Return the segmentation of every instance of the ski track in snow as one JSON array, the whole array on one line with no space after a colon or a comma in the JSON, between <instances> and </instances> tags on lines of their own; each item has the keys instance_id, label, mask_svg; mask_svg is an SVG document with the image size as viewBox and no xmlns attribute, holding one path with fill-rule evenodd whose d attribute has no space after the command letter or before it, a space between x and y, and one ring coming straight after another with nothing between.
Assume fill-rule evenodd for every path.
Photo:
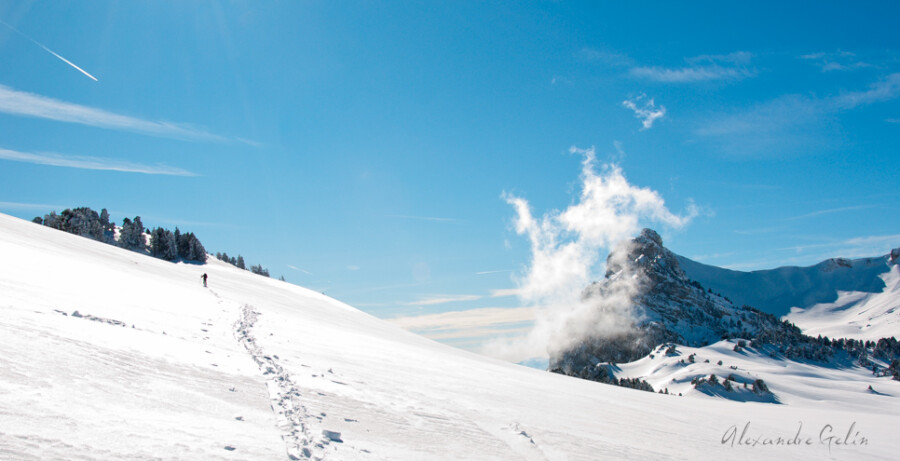
<instances>
[{"instance_id":1,"label":"ski track in snow","mask_svg":"<svg viewBox=\"0 0 900 461\"><path fill-rule=\"evenodd\" d=\"M294 384L290 376L278 362L278 355L266 355L257 343L252 331L259 314L252 306L245 304L241 308L241 315L234 327L235 337L246 349L265 377L272 408L278 419L280 428L283 432L282 437L286 444L288 458L292 460L310 459L321 460L325 458L324 441L314 439L310 432L308 411L301 401L302 395L298 386Z\"/></svg>"}]
</instances>

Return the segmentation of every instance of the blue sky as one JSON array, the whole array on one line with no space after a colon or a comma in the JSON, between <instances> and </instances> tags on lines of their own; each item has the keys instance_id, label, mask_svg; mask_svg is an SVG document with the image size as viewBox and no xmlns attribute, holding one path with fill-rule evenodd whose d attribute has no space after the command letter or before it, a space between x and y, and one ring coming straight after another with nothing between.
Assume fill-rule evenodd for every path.
<instances>
[{"instance_id":1,"label":"blue sky","mask_svg":"<svg viewBox=\"0 0 900 461\"><path fill-rule=\"evenodd\" d=\"M672 250L706 263L746 270L812 264L827 257L879 255L900 244L897 183L900 128L900 45L895 23L900 9L894 2L792 4L778 1L747 4L649 2L636 8L620 2L148 2L22 2L0 3L0 211L27 219L72 206L107 207L115 220L140 215L145 224L194 231L209 250L239 254L294 283L323 292L384 318L405 317L405 325L469 328L463 335L444 328L443 341L470 348L487 336L526 328L531 306L513 293L536 265L527 235L517 231L513 197L525 199L536 217L578 204L582 188L584 152L593 148L598 173L616 164L630 185L654 191L683 222L641 215L639 224L657 227Z\"/></svg>"}]
</instances>

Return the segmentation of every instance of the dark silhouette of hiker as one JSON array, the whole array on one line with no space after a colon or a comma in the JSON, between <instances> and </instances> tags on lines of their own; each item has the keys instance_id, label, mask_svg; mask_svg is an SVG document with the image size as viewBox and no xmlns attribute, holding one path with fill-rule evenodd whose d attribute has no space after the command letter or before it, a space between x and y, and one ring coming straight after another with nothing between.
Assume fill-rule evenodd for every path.
<instances>
[{"instance_id":1,"label":"dark silhouette of hiker","mask_svg":"<svg viewBox=\"0 0 900 461\"><path fill-rule=\"evenodd\" d=\"M207 279L208 277L206 273L205 273L201 275L201 277L203 284L204 287L207 287Z\"/></svg>"}]
</instances>

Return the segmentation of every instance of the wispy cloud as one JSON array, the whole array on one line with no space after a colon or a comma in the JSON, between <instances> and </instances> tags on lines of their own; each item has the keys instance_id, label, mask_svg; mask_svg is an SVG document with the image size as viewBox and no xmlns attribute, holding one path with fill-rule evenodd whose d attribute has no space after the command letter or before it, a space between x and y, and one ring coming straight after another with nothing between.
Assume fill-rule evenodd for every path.
<instances>
[{"instance_id":1,"label":"wispy cloud","mask_svg":"<svg viewBox=\"0 0 900 461\"><path fill-rule=\"evenodd\" d=\"M574 80L564 76L556 75L551 78L551 82L550 82L552 86L562 85L571 86L574 84Z\"/></svg>"},{"instance_id":2,"label":"wispy cloud","mask_svg":"<svg viewBox=\"0 0 900 461\"><path fill-rule=\"evenodd\" d=\"M873 64L859 60L856 54L851 52L840 50L833 52L819 52L802 55L798 58L809 61L820 68L822 72L841 71L850 71L854 70L874 67Z\"/></svg>"},{"instance_id":3,"label":"wispy cloud","mask_svg":"<svg viewBox=\"0 0 900 461\"><path fill-rule=\"evenodd\" d=\"M771 157L781 155L787 152L808 151L833 146L831 140L821 134L826 131L831 121L825 116L829 113L823 106L823 102L806 96L796 95L786 95L733 114L716 114L694 131L696 135L714 143L719 151L728 156L739 157Z\"/></svg>"},{"instance_id":4,"label":"wispy cloud","mask_svg":"<svg viewBox=\"0 0 900 461\"><path fill-rule=\"evenodd\" d=\"M51 54L77 70L94 81L98 81L98 79L80 67L53 51L43 44L37 41L28 35L2 20L0 22L15 32Z\"/></svg>"},{"instance_id":5,"label":"wispy cloud","mask_svg":"<svg viewBox=\"0 0 900 461\"><path fill-rule=\"evenodd\" d=\"M384 215L388 218L393 218L415 220L434 222L453 223L460 222L460 220L454 218L438 217L422 216L400 215Z\"/></svg>"},{"instance_id":6,"label":"wispy cloud","mask_svg":"<svg viewBox=\"0 0 900 461\"><path fill-rule=\"evenodd\" d=\"M511 288L509 289L495 289L490 291L490 297L493 298L508 297L515 296L519 296L522 294L522 290L518 288Z\"/></svg>"},{"instance_id":7,"label":"wispy cloud","mask_svg":"<svg viewBox=\"0 0 900 461\"><path fill-rule=\"evenodd\" d=\"M833 249L834 254L828 257L836 256L845 257L856 257L875 256L889 253L890 249L900 246L900 234L882 235L858 237L822 243L818 243L806 245L798 245L782 249L800 253L813 249Z\"/></svg>"},{"instance_id":8,"label":"wispy cloud","mask_svg":"<svg viewBox=\"0 0 900 461\"><path fill-rule=\"evenodd\" d=\"M32 203L10 202L0 202L0 209L32 210L39 210L45 212L49 210L54 210L66 208L66 206L45 204Z\"/></svg>"},{"instance_id":9,"label":"wispy cloud","mask_svg":"<svg viewBox=\"0 0 900 461\"><path fill-rule=\"evenodd\" d=\"M685 59L689 66L677 68L671 68L652 66L642 66L632 67L628 73L634 77L665 83L689 83L722 80L737 80L755 76L757 72L748 66L753 56L752 54L745 52L736 52L731 54L721 55L704 55Z\"/></svg>"},{"instance_id":10,"label":"wispy cloud","mask_svg":"<svg viewBox=\"0 0 900 461\"><path fill-rule=\"evenodd\" d=\"M830 258L840 257L847 258L857 258L878 257L888 254L892 248L900 247L900 234L856 237L845 239L837 239L821 243L802 244L776 249L776 253L754 261L748 261L722 266L728 269L745 271L754 270L762 270L786 266L807 266L816 264ZM785 256L784 252L789 252L789 256Z\"/></svg>"},{"instance_id":11,"label":"wispy cloud","mask_svg":"<svg viewBox=\"0 0 900 461\"><path fill-rule=\"evenodd\" d=\"M293 265L287 264L287 267L293 270L301 272L308 275L315 275L310 272L300 268Z\"/></svg>"},{"instance_id":12,"label":"wispy cloud","mask_svg":"<svg viewBox=\"0 0 900 461\"><path fill-rule=\"evenodd\" d=\"M853 206L834 208L816 211L797 216L786 218L786 220L798 220L825 215L858 210L875 208L875 205L860 205L856 206Z\"/></svg>"},{"instance_id":13,"label":"wispy cloud","mask_svg":"<svg viewBox=\"0 0 900 461\"><path fill-rule=\"evenodd\" d=\"M735 233L741 235L755 235L775 232L784 229L784 227L778 227L775 226L771 227L767 227L747 229L739 229L732 231Z\"/></svg>"},{"instance_id":14,"label":"wispy cloud","mask_svg":"<svg viewBox=\"0 0 900 461\"><path fill-rule=\"evenodd\" d=\"M0 159L19 162L70 168L138 173L156 175L191 176L198 176L193 173L179 168L162 165L151 166L118 160L86 156L75 156L52 153L27 153L0 148Z\"/></svg>"},{"instance_id":15,"label":"wispy cloud","mask_svg":"<svg viewBox=\"0 0 900 461\"><path fill-rule=\"evenodd\" d=\"M159 121L150 121L110 112L100 109L67 102L31 93L16 90L0 84L0 112L13 115L40 118L70 123L74 123L106 129L129 131L154 136L188 140L224 142L228 139L188 125Z\"/></svg>"},{"instance_id":16,"label":"wispy cloud","mask_svg":"<svg viewBox=\"0 0 900 461\"><path fill-rule=\"evenodd\" d=\"M489 274L506 273L513 272L510 270L493 270L491 271L480 271L475 273L475 275L485 275Z\"/></svg>"},{"instance_id":17,"label":"wispy cloud","mask_svg":"<svg viewBox=\"0 0 900 461\"><path fill-rule=\"evenodd\" d=\"M629 66L633 65L633 59L626 55L618 52L588 47L586 47L579 50L576 54L576 58L584 61L600 63L614 67Z\"/></svg>"},{"instance_id":18,"label":"wispy cloud","mask_svg":"<svg viewBox=\"0 0 900 461\"><path fill-rule=\"evenodd\" d=\"M736 253L732 252L728 252L726 253L718 253L698 255L691 256L690 259L696 261L703 262L708 261L714 259L719 259L732 256Z\"/></svg>"},{"instance_id":19,"label":"wispy cloud","mask_svg":"<svg viewBox=\"0 0 900 461\"><path fill-rule=\"evenodd\" d=\"M644 93L635 98L623 101L622 105L634 112L636 118L640 119L642 123L642 130L646 130L650 128L657 119L661 119L666 113L665 107L661 105L657 108L652 97L648 99Z\"/></svg>"},{"instance_id":20,"label":"wispy cloud","mask_svg":"<svg viewBox=\"0 0 900 461\"><path fill-rule=\"evenodd\" d=\"M716 80L736 80L752 76L753 74L744 69L728 68L717 66L699 66L671 69L673 68L651 67L636 67L629 70L632 76L654 81L668 83L689 83Z\"/></svg>"},{"instance_id":21,"label":"wispy cloud","mask_svg":"<svg viewBox=\"0 0 900 461\"><path fill-rule=\"evenodd\" d=\"M702 63L721 65L725 65L744 66L749 65L754 56L752 53L741 51L730 53L728 54L708 55L702 55L684 59L690 64L704 64Z\"/></svg>"},{"instance_id":22,"label":"wispy cloud","mask_svg":"<svg viewBox=\"0 0 900 461\"><path fill-rule=\"evenodd\" d=\"M732 114L716 114L696 130L696 134L718 144L721 152L735 156L776 156L786 152L833 148L839 141L827 135L840 130L835 125L835 117L840 113L873 104L894 100L900 97L900 73L893 73L871 84L865 90L847 91L823 98L795 94L785 95Z\"/></svg>"},{"instance_id":23,"label":"wispy cloud","mask_svg":"<svg viewBox=\"0 0 900 461\"><path fill-rule=\"evenodd\" d=\"M534 321L535 315L535 309L531 307L521 307L517 308L483 308L423 315L419 316L411 316L389 319L390 322L403 328L419 332L432 332L478 328L507 324Z\"/></svg>"},{"instance_id":24,"label":"wispy cloud","mask_svg":"<svg viewBox=\"0 0 900 461\"><path fill-rule=\"evenodd\" d=\"M826 101L829 105L833 105L835 109L852 109L860 106L892 100L900 96L900 73L892 73L883 79L870 85L867 90L843 93Z\"/></svg>"},{"instance_id":25,"label":"wispy cloud","mask_svg":"<svg viewBox=\"0 0 900 461\"><path fill-rule=\"evenodd\" d=\"M532 329L535 318L535 309L531 307L505 308L490 307L475 309L395 318L387 320L403 328L431 339L449 344L459 348L467 349L488 355L492 352L484 347L495 340L522 338Z\"/></svg>"},{"instance_id":26,"label":"wispy cloud","mask_svg":"<svg viewBox=\"0 0 900 461\"><path fill-rule=\"evenodd\" d=\"M459 302L464 302L478 300L483 297L479 295L439 295L412 302L406 303L406 305L415 306L425 306Z\"/></svg>"}]
</instances>

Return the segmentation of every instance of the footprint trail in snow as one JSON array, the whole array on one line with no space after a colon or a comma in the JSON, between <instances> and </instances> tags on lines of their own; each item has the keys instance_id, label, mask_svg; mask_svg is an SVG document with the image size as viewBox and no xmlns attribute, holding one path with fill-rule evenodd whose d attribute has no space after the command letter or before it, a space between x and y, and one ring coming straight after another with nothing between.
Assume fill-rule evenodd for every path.
<instances>
[{"instance_id":1,"label":"footprint trail in snow","mask_svg":"<svg viewBox=\"0 0 900 461\"><path fill-rule=\"evenodd\" d=\"M242 305L240 318L235 324L235 336L249 353L265 377L272 408L278 419L279 427L283 430L282 439L286 442L288 458L292 460L309 459L323 459L325 453L323 441L317 440L311 435L308 422L310 417L301 400L302 395L299 387L293 383L290 375L278 362L278 355L266 355L257 343L252 331L259 315L252 306Z\"/></svg>"}]
</instances>

